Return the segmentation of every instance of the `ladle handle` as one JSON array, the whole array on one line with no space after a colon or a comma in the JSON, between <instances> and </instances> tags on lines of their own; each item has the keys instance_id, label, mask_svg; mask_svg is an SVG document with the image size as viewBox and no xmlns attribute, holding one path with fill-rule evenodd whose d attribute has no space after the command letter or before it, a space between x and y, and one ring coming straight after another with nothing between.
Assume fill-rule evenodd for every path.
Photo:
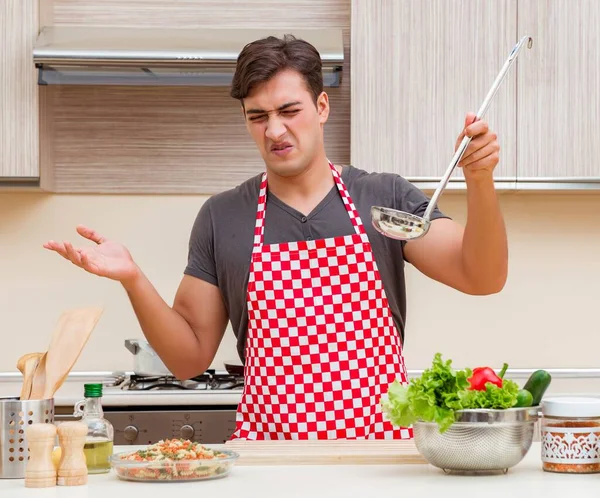
<instances>
[{"instance_id":1,"label":"ladle handle","mask_svg":"<svg viewBox=\"0 0 600 498\"><path fill-rule=\"evenodd\" d=\"M524 35L512 50L492 85L484 101L478 110L475 121L481 120L488 109L492 100L497 92L507 73L510 67L515 60L524 44L527 43L528 48L531 48L533 42L532 38ZM442 192L445 188L456 166L460 161L472 138L465 136L461 142L454 155L450 164L432 197L427 207L423 217L425 220L429 220L432 213Z\"/></svg>"}]
</instances>

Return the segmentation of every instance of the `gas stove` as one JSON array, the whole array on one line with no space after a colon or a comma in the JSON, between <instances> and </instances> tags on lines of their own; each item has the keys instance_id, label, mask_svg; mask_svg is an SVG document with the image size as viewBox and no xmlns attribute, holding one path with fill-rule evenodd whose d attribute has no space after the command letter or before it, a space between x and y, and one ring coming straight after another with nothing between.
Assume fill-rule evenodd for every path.
<instances>
[{"instance_id":1,"label":"gas stove","mask_svg":"<svg viewBox=\"0 0 600 498\"><path fill-rule=\"evenodd\" d=\"M122 391L196 391L217 391L242 390L244 385L244 380L242 376L238 376L226 373L218 373L212 370L210 370L201 375L187 380L180 380L171 376L145 376L132 374L126 377L119 383L115 383L114 387L118 387Z\"/></svg>"},{"instance_id":2,"label":"gas stove","mask_svg":"<svg viewBox=\"0 0 600 498\"><path fill-rule=\"evenodd\" d=\"M189 439L205 444L220 444L229 439L234 430L237 406L241 398L244 384L242 376L210 370L199 376L186 380L180 380L172 376L148 376L131 373L116 374L113 381L104 384L102 401L105 416L114 426L114 445L130 445L152 444L162 439L173 438Z\"/></svg>"}]
</instances>

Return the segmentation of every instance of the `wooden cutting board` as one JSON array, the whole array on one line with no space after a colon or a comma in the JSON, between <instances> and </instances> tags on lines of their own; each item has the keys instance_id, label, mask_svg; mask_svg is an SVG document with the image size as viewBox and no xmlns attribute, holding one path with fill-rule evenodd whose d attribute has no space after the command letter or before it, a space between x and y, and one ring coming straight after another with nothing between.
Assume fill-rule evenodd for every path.
<instances>
[{"instance_id":1,"label":"wooden cutting board","mask_svg":"<svg viewBox=\"0 0 600 498\"><path fill-rule=\"evenodd\" d=\"M342 465L365 464L383 465L398 464L427 464L426 460L422 457L416 448L414 440L329 440L257 441L234 440L225 442L225 449L234 451L240 454L237 465Z\"/></svg>"}]
</instances>

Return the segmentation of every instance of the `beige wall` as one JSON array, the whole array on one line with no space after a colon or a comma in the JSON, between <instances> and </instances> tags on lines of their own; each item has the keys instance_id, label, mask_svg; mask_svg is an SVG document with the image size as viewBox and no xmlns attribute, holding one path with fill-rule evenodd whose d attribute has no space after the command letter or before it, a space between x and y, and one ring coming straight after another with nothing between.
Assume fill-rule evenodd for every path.
<instances>
[{"instance_id":1,"label":"beige wall","mask_svg":"<svg viewBox=\"0 0 600 498\"><path fill-rule=\"evenodd\" d=\"M599 367L600 333L598 318L600 293L600 195L505 194L501 198L510 236L510 274L507 286L500 295L488 297L469 297L431 281L411 268L408 273L409 304L406 355L409 368L426 368L436 350L453 359L457 365L508 362L514 367ZM122 370L132 368L132 357L123 345L124 338L141 337L141 332L124 293L118 284L88 274L42 248L42 243L49 238L77 240L74 225L84 223L126 244L167 302L172 302L186 259L189 230L204 198L193 196L97 196L0 193L0 315L2 319L4 347L0 349L0 371L12 371L20 354L46 348L53 327L61 311L70 307L103 304L105 312L74 370ZM441 207L461 222L465 217L465 196L449 193L442 198ZM215 366L220 367L225 359L236 358L233 337L229 331L215 359Z\"/></svg>"},{"instance_id":2,"label":"beige wall","mask_svg":"<svg viewBox=\"0 0 600 498\"><path fill-rule=\"evenodd\" d=\"M411 269L408 273L409 304L406 353L408 368L424 368L437 350L454 359L457 365L509 362L512 367L597 367L600 336L597 318L600 288L600 195L505 194L501 197L510 235L510 273L508 285L500 295L488 297L469 297L431 281ZM75 239L74 225L83 222L127 245L165 299L171 303L185 265L189 230L204 198L196 196L148 196L54 195L35 193L7 193L0 190L0 315L2 319L4 347L0 348L0 371L14 370L17 359L24 353L46 349L53 326L62 310L72 307L103 304L106 311L74 370L130 370L133 358L123 345L123 339L142 335L124 292L116 283L91 276L41 248L46 239ZM233 9L223 9L220 2L196 0L179 4L155 0L138 1L102 0L41 0L42 24L133 25L164 25L165 21L177 26L198 27L214 23L220 26L247 26L266 18L276 27L290 28L307 25L343 27L348 45L350 4L347 0L288 0L288 6L298 7L293 27L287 10L261 0L242 2ZM446 194L440 206L461 222L465 216L465 194ZM236 355L232 333L228 334L218 353L215 366ZM34 118L16 132L15 137L29 137L23 130L36 125ZM346 141L330 145L345 154ZM68 135L64 135L65 150L72 145ZM29 151L27 141L18 144L22 151ZM77 158L83 149L83 145L72 154Z\"/></svg>"}]
</instances>

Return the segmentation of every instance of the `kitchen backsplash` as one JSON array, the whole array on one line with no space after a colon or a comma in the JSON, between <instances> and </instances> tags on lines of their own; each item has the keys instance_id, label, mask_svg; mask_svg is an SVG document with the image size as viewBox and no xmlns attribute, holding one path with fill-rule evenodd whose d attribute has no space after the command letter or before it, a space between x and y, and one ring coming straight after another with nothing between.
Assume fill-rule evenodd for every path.
<instances>
[{"instance_id":1,"label":"kitchen backsplash","mask_svg":"<svg viewBox=\"0 0 600 498\"><path fill-rule=\"evenodd\" d=\"M432 281L410 267L408 273L408 317L405 354L409 370L428 367L435 352L439 351L459 365L491 364L500 366L505 360L514 368L558 367L599 368L600 332L597 319L600 294L600 195L503 194L500 199L506 217L510 246L510 270L508 283L501 294L484 297L466 296ZM143 336L125 293L117 283L90 275L41 247L46 239L81 241L73 228L79 223L87 224L106 236L124 242L165 300L171 304L185 266L189 233L195 217L205 198L197 196L114 196L52 195L32 193L0 193L0 310L5 346L0 349L0 371L16 371L16 361L23 353L46 349L53 328L62 310L77 306L104 305L105 312L74 370L123 370L132 368L132 357L122 343L127 338ZM449 193L442 197L441 208L460 222L465 222L466 200L464 194ZM224 361L237 358L233 334L229 329L213 364L219 369Z\"/></svg>"}]
</instances>

